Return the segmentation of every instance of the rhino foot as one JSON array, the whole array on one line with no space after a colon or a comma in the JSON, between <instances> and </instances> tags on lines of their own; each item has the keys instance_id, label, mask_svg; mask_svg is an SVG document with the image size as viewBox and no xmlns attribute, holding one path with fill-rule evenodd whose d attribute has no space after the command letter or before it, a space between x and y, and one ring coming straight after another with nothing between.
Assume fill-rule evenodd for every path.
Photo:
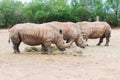
<instances>
[{"instance_id":1,"label":"rhino foot","mask_svg":"<svg viewBox=\"0 0 120 80\"><path fill-rule=\"evenodd\" d=\"M100 44L96 44L96 46L100 46Z\"/></svg>"},{"instance_id":2,"label":"rhino foot","mask_svg":"<svg viewBox=\"0 0 120 80\"><path fill-rule=\"evenodd\" d=\"M105 46L109 46L109 44L105 44Z\"/></svg>"},{"instance_id":3,"label":"rhino foot","mask_svg":"<svg viewBox=\"0 0 120 80\"><path fill-rule=\"evenodd\" d=\"M19 49L14 48L14 52L12 52L16 54L20 53Z\"/></svg>"}]
</instances>

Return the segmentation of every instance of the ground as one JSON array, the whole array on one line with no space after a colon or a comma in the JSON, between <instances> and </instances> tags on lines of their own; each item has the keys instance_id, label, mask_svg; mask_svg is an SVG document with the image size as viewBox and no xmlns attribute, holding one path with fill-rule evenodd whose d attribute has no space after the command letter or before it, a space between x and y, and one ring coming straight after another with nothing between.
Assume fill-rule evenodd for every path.
<instances>
[{"instance_id":1,"label":"ground","mask_svg":"<svg viewBox=\"0 0 120 80\"><path fill-rule=\"evenodd\" d=\"M44 55L39 53L41 52L26 52L25 53L24 48L28 47L28 46L22 43L20 46L21 54L13 54L12 44L11 43L9 44L8 42L9 34L7 30L2 30L4 29L0 30L0 80L120 80L120 44L119 46L120 40L120 29L112 29L112 33L110 41L110 46L104 46L105 43L104 43L100 46L96 46L97 42L98 44L98 39L94 40L90 40L88 41L89 45L90 46L85 49L82 49L77 47L74 45L70 48L68 49L64 52L60 52L56 49L54 53L59 53L56 55ZM75 54L79 54L80 55L75 55Z\"/></svg>"}]
</instances>

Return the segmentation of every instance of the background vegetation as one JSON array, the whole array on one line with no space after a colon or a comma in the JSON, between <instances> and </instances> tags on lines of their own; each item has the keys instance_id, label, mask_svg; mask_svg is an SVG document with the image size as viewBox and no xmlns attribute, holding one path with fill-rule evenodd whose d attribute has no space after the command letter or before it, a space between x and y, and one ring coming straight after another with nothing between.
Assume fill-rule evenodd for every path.
<instances>
[{"instance_id":1,"label":"background vegetation","mask_svg":"<svg viewBox=\"0 0 120 80\"><path fill-rule=\"evenodd\" d=\"M6 28L6 27L14 25L18 23L30 22L39 23L54 21L63 21L61 22L68 21L76 22L83 21L95 21L96 16L98 16L100 17L100 21L105 21L109 23L109 24L113 26L117 26L120 25L120 0L32 0L32 2L28 3L22 3L21 1L15 0L0 0L0 28Z\"/></svg>"}]
</instances>

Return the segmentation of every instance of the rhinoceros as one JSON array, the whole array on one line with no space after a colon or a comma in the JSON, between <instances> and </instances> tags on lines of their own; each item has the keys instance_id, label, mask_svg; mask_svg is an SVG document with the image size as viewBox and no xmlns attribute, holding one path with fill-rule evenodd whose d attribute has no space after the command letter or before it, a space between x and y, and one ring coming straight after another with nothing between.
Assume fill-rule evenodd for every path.
<instances>
[{"instance_id":1,"label":"rhinoceros","mask_svg":"<svg viewBox=\"0 0 120 80\"><path fill-rule=\"evenodd\" d=\"M81 32L75 23L71 22L64 22L52 21L54 22L49 22L48 25L50 25L62 30L63 30L63 39L67 41L65 42L68 43L72 44L74 41L75 43L78 47L85 48L85 44L83 40L83 36L82 36Z\"/></svg>"},{"instance_id":2,"label":"rhinoceros","mask_svg":"<svg viewBox=\"0 0 120 80\"><path fill-rule=\"evenodd\" d=\"M106 42L105 46L109 46L109 44L111 33L111 26L106 22L102 22L98 21L94 22L90 22L82 21L84 22L79 22L75 23L79 26L79 28L82 32L84 36L84 40L85 38L87 42L88 39L95 39L100 38L99 43L96 45L101 45L101 43L102 43L104 38L106 38Z\"/></svg>"},{"instance_id":3,"label":"rhinoceros","mask_svg":"<svg viewBox=\"0 0 120 80\"><path fill-rule=\"evenodd\" d=\"M28 45L32 46L36 45L40 45L41 43L42 47L42 50L49 54L51 53L50 47L52 42L54 44L58 47L59 50L63 51L65 50L65 46L63 38L63 33L61 29L58 29L51 26L48 26L48 25L44 23L45 24L39 24L29 23L25 23L23 24L17 24L10 29L9 32L10 32L9 35L11 42L12 40L13 45L14 53L20 53L19 46L21 42L23 42Z\"/></svg>"}]
</instances>

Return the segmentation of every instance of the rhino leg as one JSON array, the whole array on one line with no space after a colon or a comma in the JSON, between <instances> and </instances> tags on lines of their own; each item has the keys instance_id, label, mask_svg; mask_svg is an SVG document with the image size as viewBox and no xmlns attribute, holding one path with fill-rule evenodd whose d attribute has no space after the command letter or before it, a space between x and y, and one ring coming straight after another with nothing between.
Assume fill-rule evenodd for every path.
<instances>
[{"instance_id":1,"label":"rhino leg","mask_svg":"<svg viewBox=\"0 0 120 80\"><path fill-rule=\"evenodd\" d=\"M105 35L106 39L106 43L105 46L109 46L110 38L110 33L109 33Z\"/></svg>"},{"instance_id":2,"label":"rhino leg","mask_svg":"<svg viewBox=\"0 0 120 80\"><path fill-rule=\"evenodd\" d=\"M12 35L11 40L13 45L14 53L20 53L19 46L21 42L20 38L17 37L17 38L13 36Z\"/></svg>"},{"instance_id":3,"label":"rhino leg","mask_svg":"<svg viewBox=\"0 0 120 80\"><path fill-rule=\"evenodd\" d=\"M44 46L44 45L43 43L41 48L42 54L47 54L48 49Z\"/></svg>"},{"instance_id":4,"label":"rhino leg","mask_svg":"<svg viewBox=\"0 0 120 80\"><path fill-rule=\"evenodd\" d=\"M108 44L110 40L108 39L110 38L106 38L106 42L105 46L109 46L109 44Z\"/></svg>"},{"instance_id":5,"label":"rhino leg","mask_svg":"<svg viewBox=\"0 0 120 80\"><path fill-rule=\"evenodd\" d=\"M43 52L41 53L47 54L51 54L52 53L50 48L51 44L51 42L44 42L42 45L41 51Z\"/></svg>"},{"instance_id":6,"label":"rhino leg","mask_svg":"<svg viewBox=\"0 0 120 80\"><path fill-rule=\"evenodd\" d=\"M42 43L41 50L42 52L46 51L44 45Z\"/></svg>"},{"instance_id":7,"label":"rhino leg","mask_svg":"<svg viewBox=\"0 0 120 80\"><path fill-rule=\"evenodd\" d=\"M105 37L105 36L104 34L101 38L100 36L99 43L96 45L100 46L103 41L103 40Z\"/></svg>"},{"instance_id":8,"label":"rhino leg","mask_svg":"<svg viewBox=\"0 0 120 80\"><path fill-rule=\"evenodd\" d=\"M14 53L20 53L19 46L19 44L13 44Z\"/></svg>"}]
</instances>

